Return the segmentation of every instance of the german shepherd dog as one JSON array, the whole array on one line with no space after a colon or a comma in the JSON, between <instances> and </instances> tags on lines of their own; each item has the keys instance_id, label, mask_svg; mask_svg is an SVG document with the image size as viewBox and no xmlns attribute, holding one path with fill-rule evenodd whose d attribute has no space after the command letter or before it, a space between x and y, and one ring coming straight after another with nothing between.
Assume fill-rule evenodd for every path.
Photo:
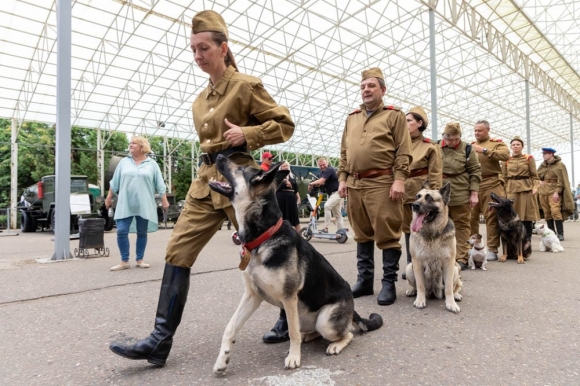
<instances>
[{"instance_id":1,"label":"german shepherd dog","mask_svg":"<svg viewBox=\"0 0 580 386\"><path fill-rule=\"evenodd\" d=\"M460 313L460 308L455 301L462 301L461 289L462 284L459 274L459 268L456 263L456 243L454 222L448 217L448 206L451 188L449 183L439 190L430 190L428 179L423 183L423 188L416 196L416 201L412 204L413 218L411 225L410 250L412 261L406 268L407 283L411 286L406 292L406 296L417 296L413 306L420 309L426 308L426 296L442 299L445 293L445 305L448 310L455 313Z\"/></svg>"},{"instance_id":2,"label":"german shepherd dog","mask_svg":"<svg viewBox=\"0 0 580 386\"><path fill-rule=\"evenodd\" d=\"M505 262L507 258L517 258L517 263L522 264L532 254L531 243L526 236L527 234L525 228L516 212L513 208L513 201L499 196L492 192L491 197L492 201L489 203L489 207L495 209L497 216L499 230L502 244L503 254L498 260L500 262Z\"/></svg>"},{"instance_id":3,"label":"german shepherd dog","mask_svg":"<svg viewBox=\"0 0 580 386\"><path fill-rule=\"evenodd\" d=\"M287 221L281 222L282 215L277 203L275 190L290 171L279 170L280 163L275 165L268 171L238 165L220 154L216 162L217 169L228 182L209 181L210 188L230 199L235 210L239 225L238 234L244 248L244 258L248 260L247 267L240 265L245 286L240 304L225 329L219 353L213 370L217 374L224 372L229 361L236 334L264 300L269 303L286 311L289 326L290 346L289 353L285 360L285 368L293 369L301 366L301 341L308 342L320 336L331 342L326 351L329 355L337 355L354 339L351 331L366 332L382 327L383 321L379 314L372 313L368 319L361 318L356 312L350 286L321 254L305 241ZM262 242L256 247L256 240Z\"/></svg>"}]
</instances>

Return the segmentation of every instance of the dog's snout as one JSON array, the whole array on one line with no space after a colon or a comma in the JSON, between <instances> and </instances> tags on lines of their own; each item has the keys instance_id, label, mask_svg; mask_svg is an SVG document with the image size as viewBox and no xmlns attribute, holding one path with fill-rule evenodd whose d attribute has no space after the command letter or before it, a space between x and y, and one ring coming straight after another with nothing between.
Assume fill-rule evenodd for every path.
<instances>
[{"instance_id":1,"label":"dog's snout","mask_svg":"<svg viewBox=\"0 0 580 386\"><path fill-rule=\"evenodd\" d=\"M420 205L416 203L413 203L412 206L412 210L416 212L418 212L420 209Z\"/></svg>"}]
</instances>

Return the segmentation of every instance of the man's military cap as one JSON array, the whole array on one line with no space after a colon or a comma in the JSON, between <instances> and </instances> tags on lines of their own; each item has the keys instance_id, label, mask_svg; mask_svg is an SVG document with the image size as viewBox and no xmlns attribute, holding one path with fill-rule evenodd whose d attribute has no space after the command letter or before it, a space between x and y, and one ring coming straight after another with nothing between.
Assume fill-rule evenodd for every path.
<instances>
[{"instance_id":1,"label":"man's military cap","mask_svg":"<svg viewBox=\"0 0 580 386\"><path fill-rule=\"evenodd\" d=\"M362 80L364 81L365 79L372 78L378 78L384 81L384 77L382 72L380 68L377 67L362 71Z\"/></svg>"},{"instance_id":2,"label":"man's military cap","mask_svg":"<svg viewBox=\"0 0 580 386\"><path fill-rule=\"evenodd\" d=\"M552 148L543 148L541 149L543 153L544 152L556 153L556 150Z\"/></svg>"},{"instance_id":3,"label":"man's military cap","mask_svg":"<svg viewBox=\"0 0 580 386\"><path fill-rule=\"evenodd\" d=\"M524 143L524 142L520 136L515 136L510 142L510 144L515 141L519 141L522 145L523 147Z\"/></svg>"},{"instance_id":4,"label":"man's military cap","mask_svg":"<svg viewBox=\"0 0 580 386\"><path fill-rule=\"evenodd\" d=\"M222 16L216 12L211 10L206 10L197 13L192 20L192 33L194 34L202 32L218 32L223 34L228 39L228 33L226 24Z\"/></svg>"},{"instance_id":5,"label":"man's military cap","mask_svg":"<svg viewBox=\"0 0 580 386\"><path fill-rule=\"evenodd\" d=\"M443 134L450 135L457 135L461 136L463 134L462 133L459 122L449 122L451 123L447 123L443 132Z\"/></svg>"},{"instance_id":6,"label":"man's military cap","mask_svg":"<svg viewBox=\"0 0 580 386\"><path fill-rule=\"evenodd\" d=\"M409 110L410 113L415 113L421 116L425 126L426 127L428 126L429 122L427 115L423 108L422 108L418 106L416 107L414 107Z\"/></svg>"}]
</instances>

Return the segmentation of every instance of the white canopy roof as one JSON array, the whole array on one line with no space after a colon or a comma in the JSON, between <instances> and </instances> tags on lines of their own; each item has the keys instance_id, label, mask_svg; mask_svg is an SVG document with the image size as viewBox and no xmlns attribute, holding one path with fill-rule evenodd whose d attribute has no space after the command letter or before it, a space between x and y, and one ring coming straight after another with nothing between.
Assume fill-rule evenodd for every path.
<instances>
[{"instance_id":1,"label":"white canopy roof","mask_svg":"<svg viewBox=\"0 0 580 386\"><path fill-rule=\"evenodd\" d=\"M525 138L526 121L525 80L530 82L532 149L536 154L541 147L552 146L562 153L570 152L570 113L573 118L575 137L579 138L580 98L580 7L578 2L559 0L449 0L443 1L389 0L268 0L260 1L238 0L73 0L72 41L72 123L79 126L196 140L191 114L191 105L195 97L207 84L207 76L194 64L189 45L190 22L193 15L202 9L213 9L222 14L229 26L230 44L241 72L259 76L278 103L288 106L297 125L294 137L276 149L316 155L338 156L341 136L346 115L361 103L358 89L361 71L369 67L380 67L385 74L387 87L386 103L401 106L405 111L418 104L431 111L429 52L429 6L435 8L436 36L438 133L448 121L456 120L462 123L465 139L471 139L473 123L483 118L491 122L492 135L508 140L517 134ZM56 122L56 0L1 0L0 5L0 117Z\"/></svg>"}]
</instances>

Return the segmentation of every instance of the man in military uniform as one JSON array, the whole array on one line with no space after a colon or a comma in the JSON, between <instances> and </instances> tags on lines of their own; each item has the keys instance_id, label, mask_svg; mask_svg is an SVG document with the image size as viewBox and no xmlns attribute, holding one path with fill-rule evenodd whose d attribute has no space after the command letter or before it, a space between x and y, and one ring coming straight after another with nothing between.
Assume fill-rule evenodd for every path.
<instances>
[{"instance_id":1,"label":"man in military uniform","mask_svg":"<svg viewBox=\"0 0 580 386\"><path fill-rule=\"evenodd\" d=\"M538 169L538 176L540 180L539 194L540 202L548 227L552 230L556 232L559 240L564 241L563 219L569 217L574 211L574 203L571 191L569 188L570 185L566 168L560 157L555 155L556 150L552 148L542 148L542 152L544 161Z\"/></svg>"},{"instance_id":2,"label":"man in military uniform","mask_svg":"<svg viewBox=\"0 0 580 386\"><path fill-rule=\"evenodd\" d=\"M402 200L404 196L404 181L408 178L411 159L411 140L407 127L405 114L398 108L384 105L382 99L386 91L383 73L378 67L363 71L360 88L363 104L347 117L341 145L341 158L339 168L339 193L342 198L348 194L348 215L357 241L357 257L358 279L352 289L353 297L373 295L374 263L374 247L376 242L378 248L382 250L383 266L382 288L377 299L378 305L389 305L395 303L398 265L401 254L400 244L402 215Z\"/></svg>"},{"instance_id":3,"label":"man in military uniform","mask_svg":"<svg viewBox=\"0 0 580 386\"><path fill-rule=\"evenodd\" d=\"M456 240L456 260L462 270L467 267L469 246L468 241L471 234L470 225L471 210L478 204L478 193L481 180L481 165L471 145L460 139L462 134L459 122L452 122L445 126L441 148L443 172L443 187L448 181L451 185L451 192L449 204L449 217L454 221Z\"/></svg>"},{"instance_id":4,"label":"man in military uniform","mask_svg":"<svg viewBox=\"0 0 580 386\"><path fill-rule=\"evenodd\" d=\"M479 187L478 205L473 208L471 214L471 234L475 234L479 233L479 220L480 214L484 215L486 225L487 243L488 251L487 260L498 260L497 252L500 245L500 238L497 219L497 215L495 211L489 211L488 203L492 200L490 197L492 192L502 197L506 197L503 182L500 178L501 168L500 161L508 161L510 154L508 146L499 139L494 139L489 137L490 126L489 122L485 120L481 120L475 124L474 131L476 141L472 142L473 149L478 155L481 166L482 181Z\"/></svg>"}]
</instances>

